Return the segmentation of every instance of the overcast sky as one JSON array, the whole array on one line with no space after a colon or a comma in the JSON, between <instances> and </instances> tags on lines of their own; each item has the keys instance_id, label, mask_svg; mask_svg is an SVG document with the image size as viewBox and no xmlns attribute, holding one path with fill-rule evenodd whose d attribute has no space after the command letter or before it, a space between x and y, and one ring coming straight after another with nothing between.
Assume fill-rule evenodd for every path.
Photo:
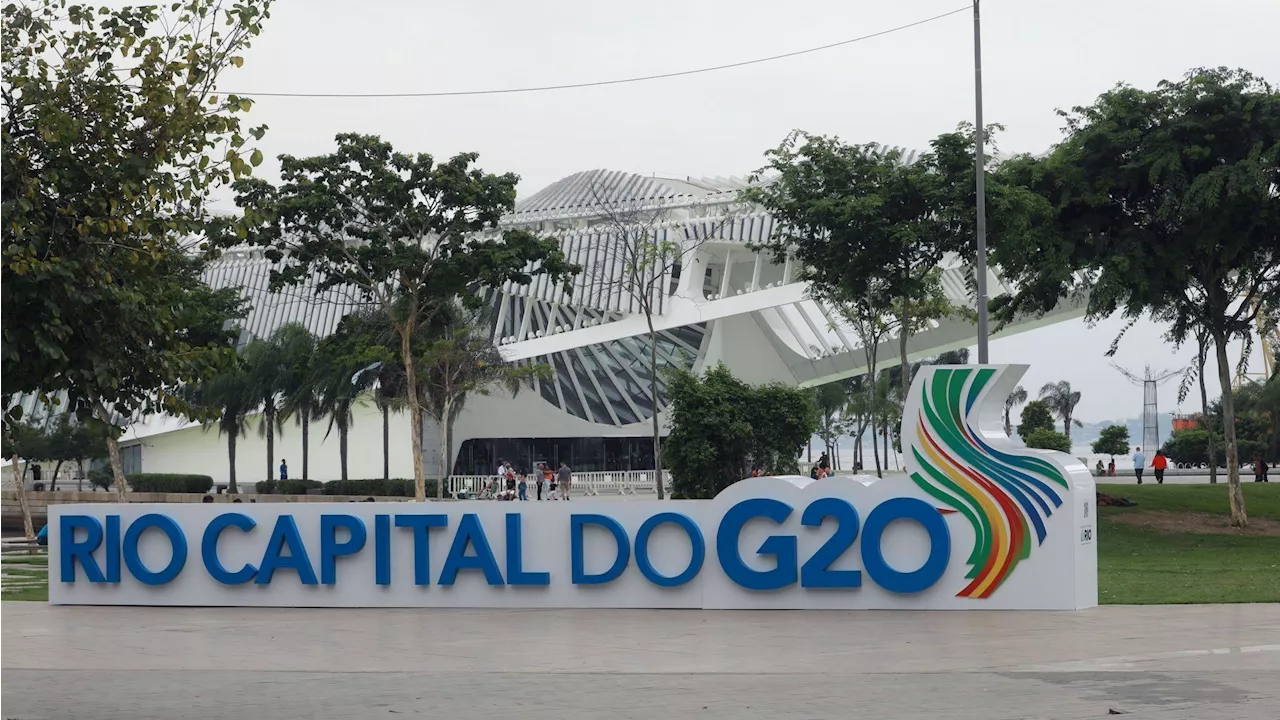
<instances>
[{"instance_id":1,"label":"overcast sky","mask_svg":"<svg viewBox=\"0 0 1280 720\"><path fill-rule=\"evenodd\" d=\"M403 151L448 155L477 150L485 170L520 173L524 195L575 171L602 168L676 177L743 175L762 165L762 153L794 128L865 142L924 148L930 139L973 117L972 17L961 13L914 28L831 50L759 65L658 81L541 93L452 98L348 99L259 98L248 120L271 126L261 146L268 159L258 174L275 180L275 156L285 153L302 156L329 152L338 132L377 133ZM278 4L242 68L225 74L221 90L244 92L441 92L585 82L684 70L757 58L850 39L930 17L964 5L956 0L788 0L650 0L641 4L572 0L533 3L509 0L364 1L311 0ZM985 119L1008 128L996 141L1004 152L1042 152L1061 137L1056 109L1086 103L1120 81L1145 88L1203 65L1242 67L1280 83L1280 56L1274 39L1280 16L1278 0L1130 0L1055 2L1040 0L989 0L983 4ZM1071 321L992 343L992 362L1031 362L1025 385L1033 389L1050 380L1068 379L1084 393L1077 414L1086 420L1132 417L1141 412L1141 393L1113 370L1103 355L1122 323ZM1128 367L1176 368L1191 361L1194 349L1175 354L1161 339L1163 329L1147 322L1131 330L1116 360ZM1177 388L1172 383L1161 392L1161 409L1174 409Z\"/></svg>"}]
</instances>

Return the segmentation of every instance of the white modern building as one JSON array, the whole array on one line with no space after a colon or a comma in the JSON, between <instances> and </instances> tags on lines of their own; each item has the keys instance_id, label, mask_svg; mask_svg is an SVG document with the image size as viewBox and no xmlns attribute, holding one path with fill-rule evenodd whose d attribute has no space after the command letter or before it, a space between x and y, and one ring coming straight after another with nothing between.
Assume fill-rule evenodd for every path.
<instances>
[{"instance_id":1,"label":"white modern building","mask_svg":"<svg viewBox=\"0 0 1280 720\"><path fill-rule=\"evenodd\" d=\"M489 474L500 457L526 468L536 461L567 462L577 471L645 469L652 468L651 416L666 412L664 388L648 371L648 325L623 264L611 251L626 234L619 226L649 228L655 240L681 247L681 261L645 286L651 287L660 363L698 370L722 361L741 379L753 383L776 381L808 387L865 372L864 353L855 336L830 308L808 297L806 284L793 281L793 265L751 250L748 244L768 238L777 225L770 215L735 202L741 179L671 179L597 170L571 175L520 201L503 223L558 238L567 257L586 268L568 293L544 280L487 291L493 307L492 337L511 362L539 361L553 367L554 377L513 398L501 395L470 398L455 427L454 473ZM329 334L355 305L338 297L315 299L309 287L273 294L268 289L270 262L253 251L230 252L207 270L206 280L215 287L241 287L252 308L244 324L246 336L265 337L282 324L296 320L318 335ZM154 418L130 428L123 443L128 471L204 473L225 484L228 476L227 441L214 430L166 418ZM357 410L350 438L350 477L382 477L382 420L372 402ZM975 327L959 320L943 321L909 339L913 359L974 343ZM322 420L311 429L310 477L324 481L338 477L338 442ZM237 477L245 487L268 476L264 442L253 432L238 443ZM408 417L391 415L391 477L412 477ZM300 474L300 431L289 427L276 441L276 462L287 458L294 478ZM959 261L943 266L943 285L957 305L969 302ZM1077 307L1063 307L1052 314L1005 328L1005 335L1081 315ZM423 464L433 475L439 452L438 429L426 423ZM987 278L993 297L1008 290L994 273ZM890 339L880 351L881 358L897 357L897 339ZM659 407L652 406L649 389L659 383Z\"/></svg>"}]
</instances>

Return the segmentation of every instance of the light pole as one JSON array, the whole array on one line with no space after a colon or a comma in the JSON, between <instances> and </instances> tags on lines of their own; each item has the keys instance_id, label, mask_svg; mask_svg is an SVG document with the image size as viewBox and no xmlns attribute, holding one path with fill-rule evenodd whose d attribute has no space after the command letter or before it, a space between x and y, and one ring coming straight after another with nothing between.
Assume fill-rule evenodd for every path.
<instances>
[{"instance_id":1,"label":"light pole","mask_svg":"<svg viewBox=\"0 0 1280 720\"><path fill-rule=\"evenodd\" d=\"M980 14L980 0L973 0L975 75L975 162L976 188L976 257L975 270L977 286L977 300L978 364L985 364L989 362L988 347L988 314L985 185L985 159L984 155L985 137L983 109Z\"/></svg>"}]
</instances>

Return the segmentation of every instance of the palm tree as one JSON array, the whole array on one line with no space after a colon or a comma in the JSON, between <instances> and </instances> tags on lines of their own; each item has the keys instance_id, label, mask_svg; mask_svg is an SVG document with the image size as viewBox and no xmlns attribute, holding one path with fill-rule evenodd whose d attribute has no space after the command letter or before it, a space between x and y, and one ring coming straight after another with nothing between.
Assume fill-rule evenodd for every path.
<instances>
[{"instance_id":1,"label":"palm tree","mask_svg":"<svg viewBox=\"0 0 1280 720\"><path fill-rule=\"evenodd\" d=\"M245 435L249 425L249 415L256 409L258 404L253 380L246 368L243 359L238 357L235 364L196 384L185 387L183 391L193 405L204 410L217 419L213 422L205 425L205 431L216 425L219 435L227 435L229 468L229 493L238 493L236 473L236 451L237 439Z\"/></svg>"},{"instance_id":2,"label":"palm tree","mask_svg":"<svg viewBox=\"0 0 1280 720\"><path fill-rule=\"evenodd\" d=\"M1046 402L1053 413L1063 420L1064 426L1064 434L1069 440L1071 426L1082 427L1082 423L1072 418L1074 408L1081 399L1081 392L1073 391L1070 382L1065 380L1054 383L1047 383L1040 389L1039 397Z\"/></svg>"},{"instance_id":3,"label":"palm tree","mask_svg":"<svg viewBox=\"0 0 1280 720\"><path fill-rule=\"evenodd\" d=\"M251 384L252 395L261 411L257 425L258 435L266 438L266 471L264 479L270 482L274 477L275 468L274 457L274 440L277 429L283 430L283 416L281 412L284 395L287 372L282 356L282 349L274 335L266 340L254 340L244 348L242 355Z\"/></svg>"},{"instance_id":4,"label":"palm tree","mask_svg":"<svg viewBox=\"0 0 1280 720\"><path fill-rule=\"evenodd\" d=\"M309 427L317 412L318 402L317 385L316 338L300 323L289 323L282 326L273 333L272 342L278 349L282 374L280 384L282 402L279 412L279 420L281 424L292 416L301 429L301 480L309 480Z\"/></svg>"},{"instance_id":5,"label":"palm tree","mask_svg":"<svg viewBox=\"0 0 1280 720\"><path fill-rule=\"evenodd\" d=\"M1013 433L1013 427L1011 423L1011 413L1013 408L1024 403L1028 400L1028 393L1023 386L1018 385L1010 394L1006 399L1004 405L1004 423L1006 434L1012 437Z\"/></svg>"}]
</instances>

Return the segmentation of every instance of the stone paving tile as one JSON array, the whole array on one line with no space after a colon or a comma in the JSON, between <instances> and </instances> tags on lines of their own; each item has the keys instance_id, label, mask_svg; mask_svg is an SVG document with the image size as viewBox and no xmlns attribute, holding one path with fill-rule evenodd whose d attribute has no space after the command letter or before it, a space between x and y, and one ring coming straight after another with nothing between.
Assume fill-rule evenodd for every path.
<instances>
[{"instance_id":1,"label":"stone paving tile","mask_svg":"<svg viewBox=\"0 0 1280 720\"><path fill-rule=\"evenodd\" d=\"M98 608L3 603L3 712L4 719L283 718L524 718L553 720L647 718L804 718L1062 720L1109 717L1113 709L1127 720L1278 720L1280 711L1280 605L1109 607L1078 613L491 611Z\"/></svg>"}]
</instances>

